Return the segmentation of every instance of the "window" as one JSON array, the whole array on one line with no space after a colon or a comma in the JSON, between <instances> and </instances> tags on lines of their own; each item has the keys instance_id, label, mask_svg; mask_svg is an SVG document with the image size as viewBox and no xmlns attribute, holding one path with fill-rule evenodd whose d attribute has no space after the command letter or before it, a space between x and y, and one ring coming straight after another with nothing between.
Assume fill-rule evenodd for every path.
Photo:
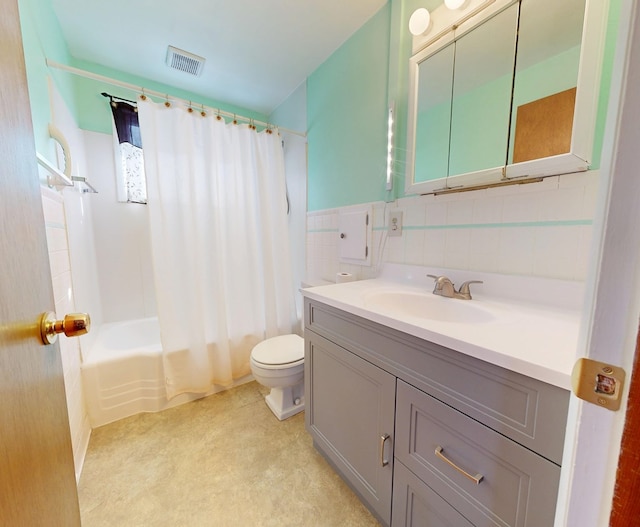
<instances>
[{"instance_id":1,"label":"window","mask_svg":"<svg viewBox=\"0 0 640 527\"><path fill-rule=\"evenodd\" d=\"M125 202L147 204L147 197L146 180L144 170L144 163L137 109L134 102L119 99L103 94L109 97L113 116L115 163L116 168L117 196L118 201Z\"/></svg>"}]
</instances>

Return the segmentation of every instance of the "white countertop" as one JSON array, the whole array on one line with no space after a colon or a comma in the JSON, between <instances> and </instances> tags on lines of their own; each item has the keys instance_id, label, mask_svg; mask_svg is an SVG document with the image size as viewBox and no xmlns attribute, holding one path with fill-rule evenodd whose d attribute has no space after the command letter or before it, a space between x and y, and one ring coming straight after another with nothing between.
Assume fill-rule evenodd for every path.
<instances>
[{"instance_id":1,"label":"white countertop","mask_svg":"<svg viewBox=\"0 0 640 527\"><path fill-rule=\"evenodd\" d=\"M379 278L302 289L304 296L375 322L522 374L565 389L571 389L571 372L576 356L580 317L580 306L583 291L581 283L478 273L387 264ZM436 320L385 306L373 303L369 300L379 293L424 294L433 291L433 280L425 277L426 273L449 276L457 285L464 280L481 279L485 283L471 285L472 301L433 296L433 301L441 303L443 310L466 309L468 304L483 317L477 322L462 323L451 320Z\"/></svg>"}]
</instances>

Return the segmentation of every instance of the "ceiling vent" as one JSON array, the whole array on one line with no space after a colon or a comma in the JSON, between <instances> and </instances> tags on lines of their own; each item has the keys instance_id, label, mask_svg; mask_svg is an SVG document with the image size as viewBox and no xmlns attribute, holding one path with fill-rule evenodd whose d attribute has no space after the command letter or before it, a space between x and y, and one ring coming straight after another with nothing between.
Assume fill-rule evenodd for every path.
<instances>
[{"instance_id":1,"label":"ceiling vent","mask_svg":"<svg viewBox=\"0 0 640 527\"><path fill-rule=\"evenodd\" d=\"M166 64L171 68L197 76L201 75L205 60L204 58L177 48L168 45L166 60Z\"/></svg>"}]
</instances>

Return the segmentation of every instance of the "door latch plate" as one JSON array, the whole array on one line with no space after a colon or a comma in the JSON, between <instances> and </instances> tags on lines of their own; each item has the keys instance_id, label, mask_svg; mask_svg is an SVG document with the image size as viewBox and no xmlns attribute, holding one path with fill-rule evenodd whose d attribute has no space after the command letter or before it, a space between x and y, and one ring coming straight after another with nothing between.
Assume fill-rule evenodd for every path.
<instances>
[{"instance_id":1,"label":"door latch plate","mask_svg":"<svg viewBox=\"0 0 640 527\"><path fill-rule=\"evenodd\" d=\"M584 400L612 411L617 411L621 403L621 398L625 377L625 371L620 367L586 358L580 358L575 364L572 373L572 388L575 395Z\"/></svg>"}]
</instances>

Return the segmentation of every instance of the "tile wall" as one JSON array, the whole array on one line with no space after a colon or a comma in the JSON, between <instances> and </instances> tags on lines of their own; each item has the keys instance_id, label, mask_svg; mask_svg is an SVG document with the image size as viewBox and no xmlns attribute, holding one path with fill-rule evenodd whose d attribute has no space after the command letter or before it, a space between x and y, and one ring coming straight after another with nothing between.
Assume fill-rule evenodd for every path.
<instances>
[{"instance_id":1,"label":"tile wall","mask_svg":"<svg viewBox=\"0 0 640 527\"><path fill-rule=\"evenodd\" d=\"M43 187L41 191L47 236L56 315L58 319L62 318L68 313L76 312L76 307L73 292L63 197L58 192ZM85 455L87 449L91 431L82 390L80 341L76 338L58 338L62 361L68 412L76 476L76 480L79 480Z\"/></svg>"},{"instance_id":2,"label":"tile wall","mask_svg":"<svg viewBox=\"0 0 640 527\"><path fill-rule=\"evenodd\" d=\"M510 186L437 196L416 196L399 199L391 203L373 203L372 266L354 266L339 262L337 246L339 209L309 212L307 216L307 277L333 281L337 272L352 272L359 280L376 276L381 262L388 262L466 270L582 281L586 280L592 237L592 225L598 190L598 171L546 178L540 183ZM403 234L398 237L386 237L385 219L391 210L401 210L403 214Z\"/></svg>"}]
</instances>

